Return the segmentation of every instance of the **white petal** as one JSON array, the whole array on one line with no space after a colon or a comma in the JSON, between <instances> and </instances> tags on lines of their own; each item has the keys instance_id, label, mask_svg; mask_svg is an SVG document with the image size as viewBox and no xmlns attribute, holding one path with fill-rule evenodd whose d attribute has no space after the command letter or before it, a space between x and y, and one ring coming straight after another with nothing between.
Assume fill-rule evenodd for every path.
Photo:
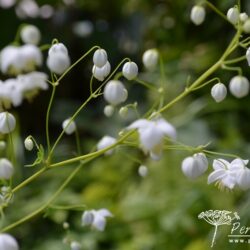
<instances>
[{"instance_id":1,"label":"white petal","mask_svg":"<svg viewBox=\"0 0 250 250\"><path fill-rule=\"evenodd\" d=\"M141 144L143 147L145 149L150 151L151 150L157 145L161 143L164 136L163 132L155 127L156 126L147 126L149 127L141 128L139 129L140 139Z\"/></svg>"},{"instance_id":2,"label":"white petal","mask_svg":"<svg viewBox=\"0 0 250 250\"><path fill-rule=\"evenodd\" d=\"M219 160L214 160L213 163L213 168L216 170L222 169L226 169L230 167L230 163L227 161L223 159L217 159Z\"/></svg>"},{"instance_id":3,"label":"white petal","mask_svg":"<svg viewBox=\"0 0 250 250\"><path fill-rule=\"evenodd\" d=\"M157 128L161 129L165 135L166 135L174 139L176 138L176 130L173 125L172 125L163 119L162 118L158 120L157 121Z\"/></svg>"},{"instance_id":4,"label":"white petal","mask_svg":"<svg viewBox=\"0 0 250 250\"><path fill-rule=\"evenodd\" d=\"M211 184L213 182L214 182L223 178L226 176L226 170L220 169L218 170L216 170L211 173L208 177L208 182L206 183Z\"/></svg>"},{"instance_id":5,"label":"white petal","mask_svg":"<svg viewBox=\"0 0 250 250\"><path fill-rule=\"evenodd\" d=\"M138 120L137 120L131 124L131 125L126 128L128 129L135 129L144 128L150 125L152 122L145 119L140 119Z\"/></svg>"},{"instance_id":6,"label":"white petal","mask_svg":"<svg viewBox=\"0 0 250 250\"><path fill-rule=\"evenodd\" d=\"M95 212L97 213L101 216L106 217L113 217L113 215L109 210L105 209L101 209Z\"/></svg>"},{"instance_id":7,"label":"white petal","mask_svg":"<svg viewBox=\"0 0 250 250\"><path fill-rule=\"evenodd\" d=\"M104 217L97 214L95 214L93 224L92 222L93 228L94 226L97 230L101 231L104 231L106 224L106 219Z\"/></svg>"}]
</instances>

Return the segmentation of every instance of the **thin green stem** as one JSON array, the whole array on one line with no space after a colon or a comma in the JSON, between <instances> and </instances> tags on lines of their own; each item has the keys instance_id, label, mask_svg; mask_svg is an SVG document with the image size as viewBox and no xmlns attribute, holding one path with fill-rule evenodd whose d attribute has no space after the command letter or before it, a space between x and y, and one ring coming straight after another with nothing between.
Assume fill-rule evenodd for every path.
<instances>
[{"instance_id":1,"label":"thin green stem","mask_svg":"<svg viewBox=\"0 0 250 250\"><path fill-rule=\"evenodd\" d=\"M210 9L211 9L226 21L232 25L235 26L230 22L229 21L224 13L222 12L214 5L207 0L205 0L205 2Z\"/></svg>"},{"instance_id":2,"label":"thin green stem","mask_svg":"<svg viewBox=\"0 0 250 250\"><path fill-rule=\"evenodd\" d=\"M48 153L50 153L50 149L51 147L50 143L49 128L49 121L50 113L51 109L55 94L56 88L56 84L53 84L52 87L52 92L49 103L46 114L46 137L47 141Z\"/></svg>"},{"instance_id":3,"label":"thin green stem","mask_svg":"<svg viewBox=\"0 0 250 250\"><path fill-rule=\"evenodd\" d=\"M136 78L133 80L137 83L138 83L147 88L154 91L158 91L158 89L154 86L153 85L146 82L138 78Z\"/></svg>"},{"instance_id":4,"label":"thin green stem","mask_svg":"<svg viewBox=\"0 0 250 250\"><path fill-rule=\"evenodd\" d=\"M225 65L237 63L242 61L246 60L246 55L243 55L243 56L236 58L224 61L224 63Z\"/></svg>"},{"instance_id":5,"label":"thin green stem","mask_svg":"<svg viewBox=\"0 0 250 250\"><path fill-rule=\"evenodd\" d=\"M195 91L199 89L204 87L212 82L216 81L219 82L220 82L220 80L217 76L216 78L214 78L210 80L203 83L197 87L192 89L192 91Z\"/></svg>"},{"instance_id":6,"label":"thin green stem","mask_svg":"<svg viewBox=\"0 0 250 250\"><path fill-rule=\"evenodd\" d=\"M89 50L76 61L59 77L58 82L59 83L72 69L79 63L94 50L97 49L101 48L98 46L94 46Z\"/></svg>"},{"instance_id":7,"label":"thin green stem","mask_svg":"<svg viewBox=\"0 0 250 250\"><path fill-rule=\"evenodd\" d=\"M222 66L222 69L230 71L234 71L238 72L239 75L242 75L242 71L241 67L232 67L226 66L224 63Z\"/></svg>"},{"instance_id":8,"label":"thin green stem","mask_svg":"<svg viewBox=\"0 0 250 250\"><path fill-rule=\"evenodd\" d=\"M202 150L203 152L211 155L216 155L228 157L233 158L241 158L238 156L233 154L223 153L216 152L208 150Z\"/></svg>"}]
</instances>

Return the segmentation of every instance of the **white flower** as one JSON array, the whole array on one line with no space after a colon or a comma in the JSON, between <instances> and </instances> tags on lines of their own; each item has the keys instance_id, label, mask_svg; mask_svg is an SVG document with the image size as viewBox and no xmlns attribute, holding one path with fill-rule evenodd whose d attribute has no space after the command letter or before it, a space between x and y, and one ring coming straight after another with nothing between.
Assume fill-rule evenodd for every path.
<instances>
[{"instance_id":1,"label":"white flower","mask_svg":"<svg viewBox=\"0 0 250 250\"><path fill-rule=\"evenodd\" d=\"M98 151L106 148L110 146L111 146L117 142L118 141L114 138L110 136L105 136L98 142L97 147L97 149ZM107 151L106 150L105 155L111 155L113 153L113 149L111 149Z\"/></svg>"},{"instance_id":2,"label":"white flower","mask_svg":"<svg viewBox=\"0 0 250 250\"><path fill-rule=\"evenodd\" d=\"M214 85L211 90L211 94L213 98L216 102L220 102L224 100L227 94L227 89L224 84L220 83L218 83Z\"/></svg>"},{"instance_id":3,"label":"white flower","mask_svg":"<svg viewBox=\"0 0 250 250\"><path fill-rule=\"evenodd\" d=\"M192 157L188 157L183 160L182 165L182 170L183 172L188 178L193 179L194 179L200 176L207 170L208 166L208 162L206 157L205 154L201 153L196 153L198 154L194 154Z\"/></svg>"},{"instance_id":4,"label":"white flower","mask_svg":"<svg viewBox=\"0 0 250 250\"><path fill-rule=\"evenodd\" d=\"M248 18L248 15L244 12L245 13L240 13L240 17L239 15L240 21L244 23Z\"/></svg>"},{"instance_id":5,"label":"white flower","mask_svg":"<svg viewBox=\"0 0 250 250\"><path fill-rule=\"evenodd\" d=\"M104 99L108 102L113 105L117 105L121 103L126 101L128 94L126 89L124 85L120 81L116 80L111 80L105 85L104 90Z\"/></svg>"},{"instance_id":6,"label":"white flower","mask_svg":"<svg viewBox=\"0 0 250 250\"><path fill-rule=\"evenodd\" d=\"M71 118L67 118L69 119L64 120L62 124L62 128L64 129L65 133L69 135L75 132L76 128L76 125L74 121L71 121Z\"/></svg>"},{"instance_id":7,"label":"white flower","mask_svg":"<svg viewBox=\"0 0 250 250\"><path fill-rule=\"evenodd\" d=\"M230 91L235 97L240 98L245 97L249 92L249 82L247 78L243 76L236 76L232 78L229 84L229 87Z\"/></svg>"},{"instance_id":8,"label":"white flower","mask_svg":"<svg viewBox=\"0 0 250 250\"><path fill-rule=\"evenodd\" d=\"M123 76L129 80L131 80L137 77L138 73L138 67L136 63L132 62L126 62L123 66L122 70Z\"/></svg>"},{"instance_id":9,"label":"white flower","mask_svg":"<svg viewBox=\"0 0 250 250\"><path fill-rule=\"evenodd\" d=\"M12 236L8 234L3 233L1 234L0 235L0 249L3 250L19 250L19 247L17 242L15 238Z\"/></svg>"},{"instance_id":10,"label":"white flower","mask_svg":"<svg viewBox=\"0 0 250 250\"><path fill-rule=\"evenodd\" d=\"M27 150L30 151L32 150L34 146L34 142L33 141L30 137L29 135L24 141L24 145Z\"/></svg>"},{"instance_id":11,"label":"white flower","mask_svg":"<svg viewBox=\"0 0 250 250\"><path fill-rule=\"evenodd\" d=\"M22 39L24 43L37 45L40 41L41 37L41 34L39 30L36 26L32 25L27 25L23 27L20 34L21 38Z\"/></svg>"},{"instance_id":12,"label":"white flower","mask_svg":"<svg viewBox=\"0 0 250 250\"><path fill-rule=\"evenodd\" d=\"M84 211L83 215L82 216L82 225L87 226L87 225L91 225L92 224L94 220L94 216L92 212L90 211Z\"/></svg>"},{"instance_id":13,"label":"white flower","mask_svg":"<svg viewBox=\"0 0 250 250\"><path fill-rule=\"evenodd\" d=\"M146 177L148 174L148 169L145 165L141 165L138 169L138 174L142 177Z\"/></svg>"},{"instance_id":14,"label":"white flower","mask_svg":"<svg viewBox=\"0 0 250 250\"><path fill-rule=\"evenodd\" d=\"M227 13L227 18L232 24L236 24L239 20L240 17L239 16L240 14L237 6L234 7L229 9Z\"/></svg>"},{"instance_id":15,"label":"white flower","mask_svg":"<svg viewBox=\"0 0 250 250\"><path fill-rule=\"evenodd\" d=\"M190 17L192 21L195 25L199 25L203 23L205 19L206 14L205 9L204 7L197 5L195 7L194 5L191 11L191 15Z\"/></svg>"},{"instance_id":16,"label":"white flower","mask_svg":"<svg viewBox=\"0 0 250 250\"><path fill-rule=\"evenodd\" d=\"M7 9L13 6L16 2L16 0L0 0L0 7Z\"/></svg>"},{"instance_id":17,"label":"white flower","mask_svg":"<svg viewBox=\"0 0 250 250\"><path fill-rule=\"evenodd\" d=\"M95 210L85 211L83 214L82 219L83 225L91 225L91 226L99 231L104 231L106 224L106 217L113 217L112 213L109 210L105 209L101 209L99 210ZM84 222L87 213L90 214L92 214L92 219L90 223L86 224L85 221Z\"/></svg>"},{"instance_id":18,"label":"white flower","mask_svg":"<svg viewBox=\"0 0 250 250\"><path fill-rule=\"evenodd\" d=\"M73 32L80 37L87 37L93 32L94 28L94 26L92 22L87 20L83 20L85 21L79 21L74 23L73 26Z\"/></svg>"},{"instance_id":19,"label":"white flower","mask_svg":"<svg viewBox=\"0 0 250 250\"><path fill-rule=\"evenodd\" d=\"M80 243L76 242L77 241L72 241L70 245L71 250L80 250L81 248L81 247Z\"/></svg>"},{"instance_id":20,"label":"white flower","mask_svg":"<svg viewBox=\"0 0 250 250\"><path fill-rule=\"evenodd\" d=\"M7 159L5 158L1 158L0 161L0 179L3 179L8 180L12 177L14 170L12 163Z\"/></svg>"},{"instance_id":21,"label":"white flower","mask_svg":"<svg viewBox=\"0 0 250 250\"><path fill-rule=\"evenodd\" d=\"M158 63L159 55L157 50L155 49L150 49L146 51L143 54L142 60L145 67L147 69L151 71L153 71L156 67Z\"/></svg>"},{"instance_id":22,"label":"white flower","mask_svg":"<svg viewBox=\"0 0 250 250\"><path fill-rule=\"evenodd\" d=\"M14 116L11 113L7 112L1 112L0 115L0 133L5 134L7 134L11 132L15 129L16 124L16 120Z\"/></svg>"},{"instance_id":23,"label":"white flower","mask_svg":"<svg viewBox=\"0 0 250 250\"><path fill-rule=\"evenodd\" d=\"M100 81L103 81L109 74L111 70L111 66L109 62L107 61L105 65L104 66L100 68L95 65L93 65L92 72L93 76Z\"/></svg>"},{"instance_id":24,"label":"white flower","mask_svg":"<svg viewBox=\"0 0 250 250\"><path fill-rule=\"evenodd\" d=\"M110 117L113 115L115 109L114 108L112 105L106 105L104 108L104 112L105 116Z\"/></svg>"},{"instance_id":25,"label":"white flower","mask_svg":"<svg viewBox=\"0 0 250 250\"><path fill-rule=\"evenodd\" d=\"M217 181L224 187L226 187L230 189L232 189L235 187L236 183L236 181L235 172L230 169L231 168L231 164L227 161L223 159L213 160L213 167L214 171L208 176L208 184L210 184Z\"/></svg>"},{"instance_id":26,"label":"white flower","mask_svg":"<svg viewBox=\"0 0 250 250\"><path fill-rule=\"evenodd\" d=\"M140 141L143 150L147 153L149 152L152 159L157 160L160 158L162 152L163 146L163 142L164 136L168 136L174 139L176 138L176 129L169 123L164 119L162 118L158 118L154 120L139 119L132 123L128 128L129 129L137 129L139 133Z\"/></svg>"},{"instance_id":27,"label":"white flower","mask_svg":"<svg viewBox=\"0 0 250 250\"><path fill-rule=\"evenodd\" d=\"M243 31L248 34L250 33L250 19L249 18L244 22L243 27Z\"/></svg>"},{"instance_id":28,"label":"white flower","mask_svg":"<svg viewBox=\"0 0 250 250\"><path fill-rule=\"evenodd\" d=\"M107 62L108 59L106 51L103 49L97 49L94 54L93 57L93 61L94 65L95 65L100 68L104 66Z\"/></svg>"},{"instance_id":29,"label":"white flower","mask_svg":"<svg viewBox=\"0 0 250 250\"><path fill-rule=\"evenodd\" d=\"M47 66L50 70L50 71L60 75L61 74L70 66L70 58L68 54L68 51L64 44L60 43L58 43L52 45L48 52L47 65Z\"/></svg>"}]
</instances>

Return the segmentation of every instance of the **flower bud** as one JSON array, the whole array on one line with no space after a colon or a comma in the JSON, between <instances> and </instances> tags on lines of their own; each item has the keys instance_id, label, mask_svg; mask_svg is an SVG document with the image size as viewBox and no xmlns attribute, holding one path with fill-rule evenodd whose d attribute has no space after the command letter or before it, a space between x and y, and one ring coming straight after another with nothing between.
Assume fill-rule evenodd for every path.
<instances>
[{"instance_id":1,"label":"flower bud","mask_svg":"<svg viewBox=\"0 0 250 250\"><path fill-rule=\"evenodd\" d=\"M206 14L205 9L204 7L197 5L195 7L194 5L191 11L191 18L192 22L196 25L199 25L203 23L205 19Z\"/></svg>"},{"instance_id":2,"label":"flower bud","mask_svg":"<svg viewBox=\"0 0 250 250\"><path fill-rule=\"evenodd\" d=\"M250 46L247 50L246 54L246 58L249 66L250 66Z\"/></svg>"},{"instance_id":3,"label":"flower bud","mask_svg":"<svg viewBox=\"0 0 250 250\"><path fill-rule=\"evenodd\" d=\"M138 73L138 67L136 63L132 62L126 62L123 67L122 70L123 76L129 80L131 80L137 77Z\"/></svg>"},{"instance_id":4,"label":"flower bud","mask_svg":"<svg viewBox=\"0 0 250 250\"><path fill-rule=\"evenodd\" d=\"M107 61L105 65L104 66L100 68L95 65L93 66L92 71L93 76L100 81L103 81L109 74L111 70L111 66L109 62Z\"/></svg>"},{"instance_id":5,"label":"flower bud","mask_svg":"<svg viewBox=\"0 0 250 250\"><path fill-rule=\"evenodd\" d=\"M245 13L240 13L240 17L239 15L240 21L244 23L248 18L248 15L244 12Z\"/></svg>"},{"instance_id":6,"label":"flower bud","mask_svg":"<svg viewBox=\"0 0 250 250\"><path fill-rule=\"evenodd\" d=\"M64 122L63 120L62 127L64 129L65 133L69 135L75 132L76 128L76 125L74 121L71 121L70 123L71 118L66 119Z\"/></svg>"},{"instance_id":7,"label":"flower bud","mask_svg":"<svg viewBox=\"0 0 250 250\"><path fill-rule=\"evenodd\" d=\"M23 27L20 34L21 38L22 39L24 43L28 44L32 44L36 45L40 42L41 34L39 30L36 26L32 25L27 25Z\"/></svg>"},{"instance_id":8,"label":"flower bud","mask_svg":"<svg viewBox=\"0 0 250 250\"><path fill-rule=\"evenodd\" d=\"M24 142L24 147L25 145L26 150L31 151L33 149L34 145L34 144L33 140L29 137L27 137Z\"/></svg>"},{"instance_id":9,"label":"flower bud","mask_svg":"<svg viewBox=\"0 0 250 250\"><path fill-rule=\"evenodd\" d=\"M183 160L182 165L182 170L185 176L186 176L191 179L194 179L200 176L207 170L208 166L208 162L206 157L205 154L201 153L197 153L199 154L195 154L191 157L188 157Z\"/></svg>"},{"instance_id":10,"label":"flower bud","mask_svg":"<svg viewBox=\"0 0 250 250\"><path fill-rule=\"evenodd\" d=\"M5 158L1 158L0 161L0 179L4 179L7 180L11 178L13 174L14 170L13 166L11 162Z\"/></svg>"},{"instance_id":11,"label":"flower bud","mask_svg":"<svg viewBox=\"0 0 250 250\"><path fill-rule=\"evenodd\" d=\"M214 85L211 90L211 94L213 98L216 102L220 102L224 100L227 94L227 89L224 84L220 83L218 83Z\"/></svg>"},{"instance_id":12,"label":"flower bud","mask_svg":"<svg viewBox=\"0 0 250 250\"><path fill-rule=\"evenodd\" d=\"M250 188L250 169L249 169L246 167L243 168L245 169L240 170L236 178L238 186L243 190L246 190Z\"/></svg>"},{"instance_id":13,"label":"flower bud","mask_svg":"<svg viewBox=\"0 0 250 250\"><path fill-rule=\"evenodd\" d=\"M93 61L96 66L100 68L104 66L107 62L108 59L106 51L103 49L97 49L94 54L93 57Z\"/></svg>"},{"instance_id":14,"label":"flower bud","mask_svg":"<svg viewBox=\"0 0 250 250\"><path fill-rule=\"evenodd\" d=\"M250 18L249 18L244 22L243 27L243 31L248 34L250 33Z\"/></svg>"},{"instance_id":15,"label":"flower bud","mask_svg":"<svg viewBox=\"0 0 250 250\"><path fill-rule=\"evenodd\" d=\"M121 82L117 80L110 80L106 85L104 89L104 99L108 102L113 105L117 105L121 103L126 101L128 94L126 89L122 83L123 82Z\"/></svg>"},{"instance_id":16,"label":"flower bud","mask_svg":"<svg viewBox=\"0 0 250 250\"><path fill-rule=\"evenodd\" d=\"M148 174L148 168L146 166L142 165L138 168L138 174L142 177L146 177Z\"/></svg>"},{"instance_id":17,"label":"flower bud","mask_svg":"<svg viewBox=\"0 0 250 250\"><path fill-rule=\"evenodd\" d=\"M150 49L144 52L142 60L144 65L147 70L153 71L156 67L158 62L159 56L158 51L155 49Z\"/></svg>"},{"instance_id":18,"label":"flower bud","mask_svg":"<svg viewBox=\"0 0 250 250\"><path fill-rule=\"evenodd\" d=\"M16 124L16 120L14 116L10 113L6 112L1 112L0 115L0 133L5 134L7 134L11 132L15 129Z\"/></svg>"},{"instance_id":19,"label":"flower bud","mask_svg":"<svg viewBox=\"0 0 250 250\"><path fill-rule=\"evenodd\" d=\"M110 117L113 115L114 111L114 107L111 105L106 105L104 109L104 112L105 116Z\"/></svg>"},{"instance_id":20,"label":"flower bud","mask_svg":"<svg viewBox=\"0 0 250 250\"><path fill-rule=\"evenodd\" d=\"M249 92L249 82L247 78L243 76L236 76L232 78L229 84L229 87L230 91L235 97L240 98L245 97Z\"/></svg>"},{"instance_id":21,"label":"flower bud","mask_svg":"<svg viewBox=\"0 0 250 250\"><path fill-rule=\"evenodd\" d=\"M57 43L52 45L48 52L47 65L47 66L50 70L50 71L60 75L61 74L70 66L70 58L68 54L68 51L64 44L60 43Z\"/></svg>"},{"instance_id":22,"label":"flower bud","mask_svg":"<svg viewBox=\"0 0 250 250\"><path fill-rule=\"evenodd\" d=\"M123 118L126 118L128 114L128 108L126 107L121 107L119 111L119 115Z\"/></svg>"},{"instance_id":23,"label":"flower bud","mask_svg":"<svg viewBox=\"0 0 250 250\"><path fill-rule=\"evenodd\" d=\"M105 136L98 142L97 147L97 149L98 151L106 148L116 143L117 140L114 138L110 136ZM106 153L105 151L105 155L111 155L113 153L113 149L108 150Z\"/></svg>"},{"instance_id":24,"label":"flower bud","mask_svg":"<svg viewBox=\"0 0 250 250\"><path fill-rule=\"evenodd\" d=\"M80 243L76 242L77 241L72 241L70 245L71 249L72 250L80 250L81 248L81 247Z\"/></svg>"},{"instance_id":25,"label":"flower bud","mask_svg":"<svg viewBox=\"0 0 250 250\"><path fill-rule=\"evenodd\" d=\"M3 233L1 234L0 235L0 249L3 250L19 250L19 247L17 242L15 238L12 236L8 234Z\"/></svg>"},{"instance_id":26,"label":"flower bud","mask_svg":"<svg viewBox=\"0 0 250 250\"><path fill-rule=\"evenodd\" d=\"M231 23L235 25L239 20L240 16L239 16L240 14L237 6L234 7L229 9L227 13L227 18Z\"/></svg>"},{"instance_id":27,"label":"flower bud","mask_svg":"<svg viewBox=\"0 0 250 250\"><path fill-rule=\"evenodd\" d=\"M93 213L89 211L85 211L82 216L82 225L91 225L93 223L94 217Z\"/></svg>"}]
</instances>

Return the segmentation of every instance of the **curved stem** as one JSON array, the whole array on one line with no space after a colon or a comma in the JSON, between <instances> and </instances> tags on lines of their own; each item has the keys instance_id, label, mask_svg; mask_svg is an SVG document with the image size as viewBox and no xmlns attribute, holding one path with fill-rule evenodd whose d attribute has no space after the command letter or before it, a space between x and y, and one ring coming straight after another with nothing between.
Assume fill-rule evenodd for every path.
<instances>
[{"instance_id":1,"label":"curved stem","mask_svg":"<svg viewBox=\"0 0 250 250\"><path fill-rule=\"evenodd\" d=\"M52 105L53 100L55 95L56 87L56 85L55 84L51 85L53 86L52 92L49 103L46 115L46 136L47 142L48 152L50 152L50 143L49 128L49 118Z\"/></svg>"}]
</instances>

